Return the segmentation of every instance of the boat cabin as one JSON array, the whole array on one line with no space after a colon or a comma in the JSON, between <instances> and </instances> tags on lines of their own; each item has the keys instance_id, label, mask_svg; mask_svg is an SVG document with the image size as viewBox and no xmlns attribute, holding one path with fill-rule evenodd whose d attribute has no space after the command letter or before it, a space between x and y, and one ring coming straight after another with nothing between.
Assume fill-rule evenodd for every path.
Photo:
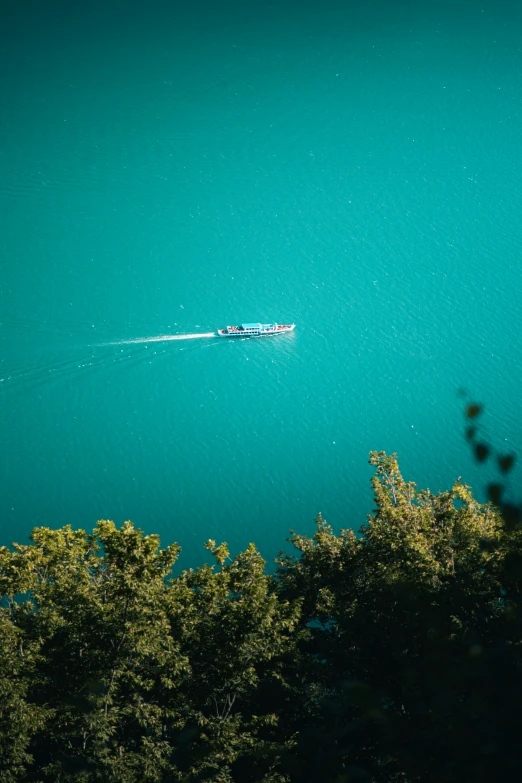
<instances>
[{"instance_id":1,"label":"boat cabin","mask_svg":"<svg viewBox=\"0 0 522 783\"><path fill-rule=\"evenodd\" d=\"M239 333L245 335L245 336L258 334L269 331L274 331L276 327L276 324L262 324L257 322L255 323L244 323L238 326L228 326L226 331L230 334L235 334Z\"/></svg>"},{"instance_id":2,"label":"boat cabin","mask_svg":"<svg viewBox=\"0 0 522 783\"><path fill-rule=\"evenodd\" d=\"M232 326L228 326L224 329L218 329L217 335L222 337L231 336L268 336L290 331L293 331L295 324L282 325L275 323L263 324L259 322L253 322Z\"/></svg>"}]
</instances>

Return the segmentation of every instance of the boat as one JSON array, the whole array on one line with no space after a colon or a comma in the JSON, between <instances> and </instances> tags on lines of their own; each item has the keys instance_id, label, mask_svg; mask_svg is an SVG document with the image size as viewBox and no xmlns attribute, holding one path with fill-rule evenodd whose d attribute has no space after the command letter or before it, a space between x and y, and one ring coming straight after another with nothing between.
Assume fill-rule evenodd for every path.
<instances>
[{"instance_id":1,"label":"boat","mask_svg":"<svg viewBox=\"0 0 522 783\"><path fill-rule=\"evenodd\" d=\"M285 325L274 323L269 324L255 323L245 323L234 326L228 326L223 329L218 329L217 334L221 337L238 337L261 336L272 336L295 330L295 324L287 324Z\"/></svg>"}]
</instances>

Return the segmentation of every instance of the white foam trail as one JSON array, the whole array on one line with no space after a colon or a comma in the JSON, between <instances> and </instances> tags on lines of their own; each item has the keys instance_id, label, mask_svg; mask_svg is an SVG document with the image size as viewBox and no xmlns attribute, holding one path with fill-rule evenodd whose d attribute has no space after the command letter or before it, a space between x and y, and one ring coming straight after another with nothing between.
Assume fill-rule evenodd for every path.
<instances>
[{"instance_id":1,"label":"white foam trail","mask_svg":"<svg viewBox=\"0 0 522 783\"><path fill-rule=\"evenodd\" d=\"M106 343L106 345L117 345L132 344L149 343L170 341L177 340L185 340L205 338L209 338L217 336L215 332L210 332L208 333L198 333L175 335L162 335L139 338L118 341L110 343Z\"/></svg>"}]
</instances>

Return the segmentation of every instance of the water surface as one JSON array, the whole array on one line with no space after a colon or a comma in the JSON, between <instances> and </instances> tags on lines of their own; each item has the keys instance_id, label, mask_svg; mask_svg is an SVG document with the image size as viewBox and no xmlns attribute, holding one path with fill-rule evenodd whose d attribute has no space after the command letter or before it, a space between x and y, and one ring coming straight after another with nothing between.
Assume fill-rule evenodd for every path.
<instances>
[{"instance_id":1,"label":"water surface","mask_svg":"<svg viewBox=\"0 0 522 783\"><path fill-rule=\"evenodd\" d=\"M335 527L361 525L372 507L367 456L371 448L398 452L405 475L434 490L446 488L460 475L480 491L497 472L474 465L463 438L462 389L486 404L485 433L502 452L521 445L521 180L522 12L519 3L353 2L208 3L39 3L25 1L5 4L1 57L0 202L2 221L0 292L0 538L24 540L33 525L92 527L98 518L127 519L184 547L184 564L202 562L204 539L228 540L234 550L254 540L269 558L282 546L290 528L309 533L320 510ZM158 340L162 336L210 332L229 323L253 320L297 323L296 332L270 340Z\"/></svg>"}]
</instances>

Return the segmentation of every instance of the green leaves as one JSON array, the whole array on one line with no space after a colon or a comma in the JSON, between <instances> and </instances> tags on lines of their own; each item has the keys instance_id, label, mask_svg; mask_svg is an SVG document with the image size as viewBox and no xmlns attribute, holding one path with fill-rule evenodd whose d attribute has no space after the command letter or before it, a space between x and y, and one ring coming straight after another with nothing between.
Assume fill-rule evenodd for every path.
<instances>
[{"instance_id":1,"label":"green leaves","mask_svg":"<svg viewBox=\"0 0 522 783\"><path fill-rule=\"evenodd\" d=\"M507 525L492 506L477 504L469 488L458 480L450 490L435 494L403 479L396 456L372 451L374 509L363 529L335 532L319 513L313 537L291 534L295 555L280 555L276 577L267 574L265 561L254 545L232 557L226 544L208 540L205 546L216 562L174 575L172 569L180 549L175 543L162 550L158 536L146 535L127 521L119 530L112 521L100 520L92 534L70 528L33 530L31 545L0 549L0 783L72 781L76 783L168 781L186 783L203 780L278 783L360 780L396 782L516 779L519 770L518 737L510 722L522 700L520 637L522 629L522 533L516 524ZM490 485L490 498L500 502L503 485ZM513 459L502 455L499 469L509 472ZM495 747L475 763L476 747Z\"/></svg>"},{"instance_id":2,"label":"green leaves","mask_svg":"<svg viewBox=\"0 0 522 783\"><path fill-rule=\"evenodd\" d=\"M229 558L229 551L228 547L226 543L222 543L221 545L217 546L215 540L209 539L204 545L206 549L212 552L218 563L221 565Z\"/></svg>"},{"instance_id":3,"label":"green leaves","mask_svg":"<svg viewBox=\"0 0 522 783\"><path fill-rule=\"evenodd\" d=\"M109 520L101 520L91 535L66 527L60 530L35 529L30 546L0 549L0 577L5 604L0 609L0 729L0 780L79 780L157 781L165 775L176 781L195 779L212 769L223 774L242 757L245 762L268 739L266 759L248 763L275 770L278 763L274 747L282 749L289 738L276 739L277 723L270 703L268 723L258 712L259 689L271 681L283 681L283 661L294 649L293 635L300 613L298 604L277 600L273 579L265 574L265 563L253 545L232 559L225 544L206 543L221 567L217 572L207 566L172 577L172 569L180 548L175 544L161 550L158 536L146 536L128 521L119 529Z\"/></svg>"},{"instance_id":4,"label":"green leaves","mask_svg":"<svg viewBox=\"0 0 522 783\"><path fill-rule=\"evenodd\" d=\"M370 780L469 780L468 765L475 752L475 737L487 738L486 725L516 711L522 690L518 668L522 662L516 641L521 625L520 608L522 573L516 566L520 535L506 527L495 509L476 503L469 488L458 481L449 491L436 494L419 490L401 476L396 456L374 451L369 457L377 472L374 479L375 511L357 539L349 530L336 536L320 517L312 540L297 536L292 539L301 556L281 558L279 574L281 595L303 598L303 622L312 631L303 648L306 653L308 682L314 685L314 699L308 706L316 738L306 766L308 780L341 779L347 768L359 768ZM505 732L491 758L481 760L484 769L473 768L473 779L485 781L509 769L513 775L517 761L506 737L513 735L504 722ZM501 649L510 676L496 676L489 666ZM307 745L300 745L300 754L306 758ZM356 682L358 690L345 685ZM489 674L484 680L486 660Z\"/></svg>"}]
</instances>

